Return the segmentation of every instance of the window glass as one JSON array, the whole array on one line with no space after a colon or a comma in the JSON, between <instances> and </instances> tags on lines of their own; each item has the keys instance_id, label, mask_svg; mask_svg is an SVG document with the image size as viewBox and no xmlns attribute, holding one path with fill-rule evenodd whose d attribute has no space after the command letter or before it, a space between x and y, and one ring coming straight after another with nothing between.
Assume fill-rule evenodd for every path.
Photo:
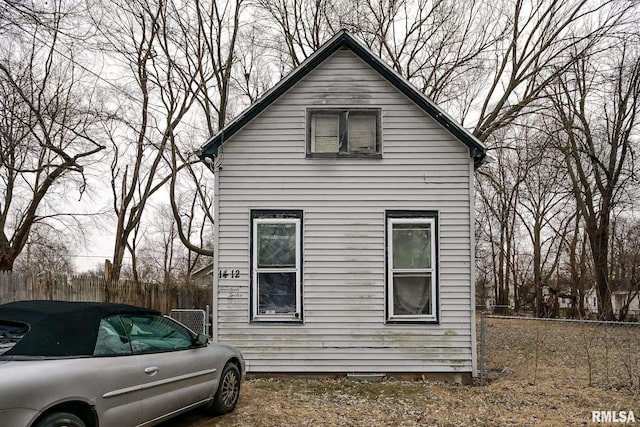
<instances>
[{"instance_id":1,"label":"window glass","mask_svg":"<svg viewBox=\"0 0 640 427\"><path fill-rule=\"evenodd\" d=\"M380 120L380 111L375 109L356 109L352 110L342 109L312 110L308 113L308 136L307 149L310 154L328 154L333 153L343 155L377 155L381 153Z\"/></svg>"},{"instance_id":2,"label":"window glass","mask_svg":"<svg viewBox=\"0 0 640 427\"><path fill-rule=\"evenodd\" d=\"M302 246L302 211L296 210L279 211L275 210L255 210L251 212L252 221L251 268L251 320L256 321L279 321L300 322L302 318L301 308L302 302L301 266Z\"/></svg>"},{"instance_id":3,"label":"window glass","mask_svg":"<svg viewBox=\"0 0 640 427\"><path fill-rule=\"evenodd\" d=\"M146 315L142 316L122 315L121 320L130 340L131 346L134 353L162 352L186 349L190 348L194 346L194 339L190 332L183 326L163 316Z\"/></svg>"},{"instance_id":4,"label":"window glass","mask_svg":"<svg viewBox=\"0 0 640 427\"><path fill-rule=\"evenodd\" d=\"M295 267L296 263L296 225L292 223L258 223L258 267L262 268L269 267Z\"/></svg>"},{"instance_id":5,"label":"window glass","mask_svg":"<svg viewBox=\"0 0 640 427\"><path fill-rule=\"evenodd\" d=\"M339 114L313 114L311 127L312 125L313 152L322 153L334 153L338 152L338 146L339 118Z\"/></svg>"},{"instance_id":6,"label":"window glass","mask_svg":"<svg viewBox=\"0 0 640 427\"><path fill-rule=\"evenodd\" d=\"M28 325L21 323L17 322L5 321L0 321L0 355L6 352L12 348L15 344L19 342L28 331L29 329Z\"/></svg>"},{"instance_id":7,"label":"window glass","mask_svg":"<svg viewBox=\"0 0 640 427\"><path fill-rule=\"evenodd\" d=\"M393 224L393 269L416 269L431 268L431 235L430 224Z\"/></svg>"},{"instance_id":8,"label":"window glass","mask_svg":"<svg viewBox=\"0 0 640 427\"><path fill-rule=\"evenodd\" d=\"M437 318L437 211L387 211L387 304L387 317L392 322L436 322Z\"/></svg>"},{"instance_id":9,"label":"window glass","mask_svg":"<svg viewBox=\"0 0 640 427\"><path fill-rule=\"evenodd\" d=\"M269 314L296 313L296 272L280 273L272 273L258 273L258 299L259 301L258 314Z\"/></svg>"},{"instance_id":10,"label":"window glass","mask_svg":"<svg viewBox=\"0 0 640 427\"><path fill-rule=\"evenodd\" d=\"M431 277L429 274L419 275L407 275L400 273L395 273L393 279L393 293L394 315L428 315L432 314L431 296Z\"/></svg>"},{"instance_id":11,"label":"window glass","mask_svg":"<svg viewBox=\"0 0 640 427\"><path fill-rule=\"evenodd\" d=\"M94 352L94 356L124 355L132 353L132 350L129 339L118 317L116 316L113 316L102 319L100 323Z\"/></svg>"},{"instance_id":12,"label":"window glass","mask_svg":"<svg viewBox=\"0 0 640 427\"><path fill-rule=\"evenodd\" d=\"M350 113L348 117L348 127L349 153L369 154L377 153L376 146L376 115L368 113Z\"/></svg>"}]
</instances>

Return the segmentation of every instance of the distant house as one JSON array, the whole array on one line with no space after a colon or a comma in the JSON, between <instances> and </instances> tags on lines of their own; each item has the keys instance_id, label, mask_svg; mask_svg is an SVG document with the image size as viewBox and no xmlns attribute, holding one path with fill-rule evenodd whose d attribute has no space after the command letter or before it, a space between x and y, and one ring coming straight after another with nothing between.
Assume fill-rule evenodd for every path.
<instances>
[{"instance_id":1,"label":"distant house","mask_svg":"<svg viewBox=\"0 0 640 427\"><path fill-rule=\"evenodd\" d=\"M628 313L633 315L637 318L640 313L640 297L638 294L637 290L623 290L622 289L618 290L612 291L612 304L614 313L619 313L623 309L625 304L628 302L628 306L627 309Z\"/></svg>"},{"instance_id":2,"label":"distant house","mask_svg":"<svg viewBox=\"0 0 640 427\"><path fill-rule=\"evenodd\" d=\"M558 301L559 317L564 318L570 318L574 317L574 311L575 313L574 307L575 305L574 298L569 291L560 291L557 296Z\"/></svg>"},{"instance_id":3,"label":"distant house","mask_svg":"<svg viewBox=\"0 0 640 427\"><path fill-rule=\"evenodd\" d=\"M344 30L340 32L203 146L198 155L215 175L214 291L213 306L214 338L237 345L243 352L250 373L435 373L467 378L476 373L474 238L474 171L485 159L486 147Z\"/></svg>"},{"instance_id":4,"label":"distant house","mask_svg":"<svg viewBox=\"0 0 640 427\"><path fill-rule=\"evenodd\" d=\"M638 289L632 285L629 280L624 280L620 281L614 281L611 286L611 300L614 315L620 320L638 320L640 317L640 293ZM585 306L589 312L598 314L598 304L596 290L593 286L587 294L585 298Z\"/></svg>"},{"instance_id":5,"label":"distant house","mask_svg":"<svg viewBox=\"0 0 640 427\"><path fill-rule=\"evenodd\" d=\"M206 287L210 286L213 282L213 263L209 263L191 274L191 278L194 284L199 287Z\"/></svg>"}]
</instances>

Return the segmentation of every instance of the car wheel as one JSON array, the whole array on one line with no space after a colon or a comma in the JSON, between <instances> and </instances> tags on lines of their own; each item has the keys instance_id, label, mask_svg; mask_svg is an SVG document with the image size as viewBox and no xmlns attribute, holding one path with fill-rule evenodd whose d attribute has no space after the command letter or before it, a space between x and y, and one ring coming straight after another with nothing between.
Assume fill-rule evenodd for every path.
<instances>
[{"instance_id":1,"label":"car wheel","mask_svg":"<svg viewBox=\"0 0 640 427\"><path fill-rule=\"evenodd\" d=\"M47 415L34 425L37 427L86 427L85 423L80 418L73 414L64 412L56 412Z\"/></svg>"},{"instance_id":2,"label":"car wheel","mask_svg":"<svg viewBox=\"0 0 640 427\"><path fill-rule=\"evenodd\" d=\"M221 375L219 385L210 409L215 414L223 414L232 411L235 407L239 398L240 386L240 373L236 365L230 362L225 365L225 366Z\"/></svg>"}]
</instances>

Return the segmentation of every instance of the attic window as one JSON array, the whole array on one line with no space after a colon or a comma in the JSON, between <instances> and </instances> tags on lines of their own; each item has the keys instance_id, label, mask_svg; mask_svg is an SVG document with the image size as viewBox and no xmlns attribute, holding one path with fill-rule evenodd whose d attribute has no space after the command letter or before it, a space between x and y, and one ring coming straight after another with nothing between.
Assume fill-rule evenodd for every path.
<instances>
[{"instance_id":1,"label":"attic window","mask_svg":"<svg viewBox=\"0 0 640 427\"><path fill-rule=\"evenodd\" d=\"M381 156L380 109L310 109L307 113L307 157L333 157L337 156L358 157Z\"/></svg>"}]
</instances>

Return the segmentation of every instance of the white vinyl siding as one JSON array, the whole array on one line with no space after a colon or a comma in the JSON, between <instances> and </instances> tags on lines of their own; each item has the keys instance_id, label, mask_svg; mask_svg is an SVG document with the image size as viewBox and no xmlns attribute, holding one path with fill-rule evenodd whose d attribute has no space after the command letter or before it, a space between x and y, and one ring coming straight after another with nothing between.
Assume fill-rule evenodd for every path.
<instances>
[{"instance_id":1,"label":"white vinyl siding","mask_svg":"<svg viewBox=\"0 0 640 427\"><path fill-rule=\"evenodd\" d=\"M471 292L472 262L471 227L473 167L468 148L348 50L338 50L219 148L220 171L216 178L219 189L218 269L240 270L240 278L217 279L218 315L214 320L220 341L237 345L243 352L250 372L472 372L473 296ZM439 282L439 324L386 324L385 270L385 212L389 210L438 210ZM251 211L256 209L303 210L302 231L303 324L273 324L251 323L250 270ZM307 109L379 109L382 129L382 158L307 158Z\"/></svg>"}]
</instances>

